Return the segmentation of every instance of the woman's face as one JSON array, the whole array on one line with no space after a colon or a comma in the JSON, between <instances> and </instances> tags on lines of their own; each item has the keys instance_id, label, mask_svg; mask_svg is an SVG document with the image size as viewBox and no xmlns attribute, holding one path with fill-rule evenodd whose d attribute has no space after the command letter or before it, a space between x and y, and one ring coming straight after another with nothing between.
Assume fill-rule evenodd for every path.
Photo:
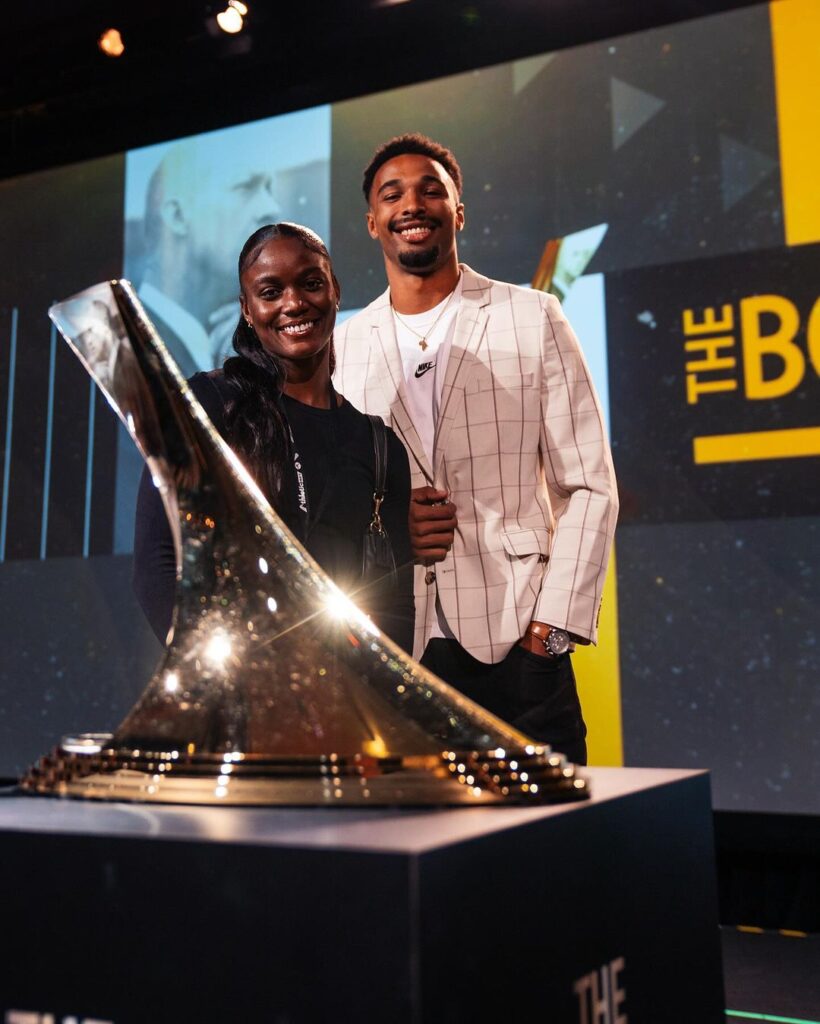
<instances>
[{"instance_id":1,"label":"woman's face","mask_svg":"<svg viewBox=\"0 0 820 1024\"><path fill-rule=\"evenodd\" d=\"M299 238L279 237L268 241L255 261L241 275L242 313L251 323L263 347L271 353L288 362L312 360L327 353L334 329L339 290L329 262L325 257L305 247Z\"/></svg>"}]
</instances>

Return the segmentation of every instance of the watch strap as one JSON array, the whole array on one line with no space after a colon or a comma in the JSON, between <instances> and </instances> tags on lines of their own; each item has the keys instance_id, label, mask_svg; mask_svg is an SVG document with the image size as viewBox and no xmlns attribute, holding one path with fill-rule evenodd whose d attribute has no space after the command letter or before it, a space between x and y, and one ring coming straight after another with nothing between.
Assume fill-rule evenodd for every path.
<instances>
[{"instance_id":1,"label":"watch strap","mask_svg":"<svg viewBox=\"0 0 820 1024\"><path fill-rule=\"evenodd\" d=\"M549 647L548 642L550 635L556 627L548 626L544 626L540 624L531 624L525 632L525 635L529 634L541 642L548 657L552 658L556 657L555 653ZM572 653L575 649L575 645L571 640L566 653Z\"/></svg>"}]
</instances>

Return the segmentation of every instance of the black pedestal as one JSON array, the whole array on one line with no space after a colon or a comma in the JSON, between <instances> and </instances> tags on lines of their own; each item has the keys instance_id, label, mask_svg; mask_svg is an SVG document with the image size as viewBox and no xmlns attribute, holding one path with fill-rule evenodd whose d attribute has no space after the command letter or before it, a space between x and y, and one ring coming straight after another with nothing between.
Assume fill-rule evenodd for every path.
<instances>
[{"instance_id":1,"label":"black pedestal","mask_svg":"<svg viewBox=\"0 0 820 1024\"><path fill-rule=\"evenodd\" d=\"M722 1024L723 1005L708 775L668 770L590 769L594 797L587 803L532 809L481 808L446 811L213 809L74 802L24 796L0 799L0 857L4 893L0 912L5 939L0 1004L7 1024L21 1024L10 1011L69 1016L128 1024L201 1021L341 1024L362 1020L394 1024L445 1024L481 1020L565 1024Z\"/></svg>"}]
</instances>

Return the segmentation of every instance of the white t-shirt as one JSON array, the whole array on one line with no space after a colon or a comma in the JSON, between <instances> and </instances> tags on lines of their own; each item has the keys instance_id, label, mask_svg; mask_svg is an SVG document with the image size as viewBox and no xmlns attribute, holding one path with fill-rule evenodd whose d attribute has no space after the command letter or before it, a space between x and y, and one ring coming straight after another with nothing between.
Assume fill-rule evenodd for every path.
<instances>
[{"instance_id":1,"label":"white t-shirt","mask_svg":"<svg viewBox=\"0 0 820 1024\"><path fill-rule=\"evenodd\" d=\"M402 361L407 396L412 418L431 466L433 462L433 447L448 359L455 331L455 325L461 301L462 279L461 275L453 292L433 308L422 313L411 315L393 313L397 339ZM437 597L435 605L435 619L430 628L429 639L438 637L453 638L453 633L449 628ZM422 349L420 343L422 337L427 347Z\"/></svg>"},{"instance_id":2,"label":"white t-shirt","mask_svg":"<svg viewBox=\"0 0 820 1024\"><path fill-rule=\"evenodd\" d=\"M433 462L433 444L449 354L455 330L455 325L461 299L462 282L461 275L454 291L432 309L413 315L393 313L397 339L402 361L407 396L413 421L431 466ZM427 347L422 349L420 342L422 337Z\"/></svg>"}]
</instances>

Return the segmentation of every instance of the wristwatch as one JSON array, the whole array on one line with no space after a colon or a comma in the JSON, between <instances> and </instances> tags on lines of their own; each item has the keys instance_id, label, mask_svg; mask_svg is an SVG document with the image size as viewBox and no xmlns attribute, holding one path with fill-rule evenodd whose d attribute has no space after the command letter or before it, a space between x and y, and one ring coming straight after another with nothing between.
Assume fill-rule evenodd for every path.
<instances>
[{"instance_id":1,"label":"wristwatch","mask_svg":"<svg viewBox=\"0 0 820 1024\"><path fill-rule=\"evenodd\" d=\"M553 626L544 630L532 625L528 631L541 642L548 657L557 657L573 650L574 646L567 631Z\"/></svg>"}]
</instances>

